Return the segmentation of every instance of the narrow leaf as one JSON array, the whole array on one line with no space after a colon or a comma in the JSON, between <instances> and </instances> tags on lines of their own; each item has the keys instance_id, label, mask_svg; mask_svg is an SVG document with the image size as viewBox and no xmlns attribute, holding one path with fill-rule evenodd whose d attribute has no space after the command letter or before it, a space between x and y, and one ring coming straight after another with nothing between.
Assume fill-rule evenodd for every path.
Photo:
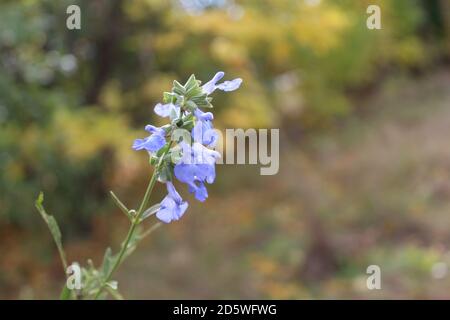
<instances>
[{"instance_id":1,"label":"narrow leaf","mask_svg":"<svg viewBox=\"0 0 450 320\"><path fill-rule=\"evenodd\" d=\"M173 85L173 90L172 88L173 92L174 92L179 95L183 95L187 92L186 91L183 85L181 85L178 81L174 80Z\"/></svg>"},{"instance_id":2,"label":"narrow leaf","mask_svg":"<svg viewBox=\"0 0 450 320\"><path fill-rule=\"evenodd\" d=\"M128 209L127 208L114 193L115 192L110 191L110 195L111 195L115 203L128 218L128 219L132 220L132 218L130 214Z\"/></svg>"},{"instance_id":3,"label":"narrow leaf","mask_svg":"<svg viewBox=\"0 0 450 320\"><path fill-rule=\"evenodd\" d=\"M110 271L114 263L115 258L112 254L112 252L111 248L108 247L105 252L103 260L102 269L102 273L105 275L109 274Z\"/></svg>"},{"instance_id":4,"label":"narrow leaf","mask_svg":"<svg viewBox=\"0 0 450 320\"><path fill-rule=\"evenodd\" d=\"M161 207L160 203L158 203L147 209L142 215L141 221L142 221L147 218L156 213Z\"/></svg>"},{"instance_id":5,"label":"narrow leaf","mask_svg":"<svg viewBox=\"0 0 450 320\"><path fill-rule=\"evenodd\" d=\"M195 80L195 76L196 75L192 74L187 81L184 86L187 89L185 90L189 90L193 88L194 87L198 86L198 83L196 79Z\"/></svg>"},{"instance_id":6,"label":"narrow leaf","mask_svg":"<svg viewBox=\"0 0 450 320\"><path fill-rule=\"evenodd\" d=\"M117 290L118 288L118 282L116 281L110 281L105 284L105 285L113 290Z\"/></svg>"},{"instance_id":7,"label":"narrow leaf","mask_svg":"<svg viewBox=\"0 0 450 320\"><path fill-rule=\"evenodd\" d=\"M68 266L66 256L62 244L62 238L60 230L58 225L56 221L53 216L47 214L43 206L44 196L42 192L41 192L35 204L36 208L47 225L54 240L58 250L60 257L62 263L64 268L64 272L66 272Z\"/></svg>"},{"instance_id":8,"label":"narrow leaf","mask_svg":"<svg viewBox=\"0 0 450 320\"><path fill-rule=\"evenodd\" d=\"M60 296L60 300L70 300L72 296L72 291L68 288L66 283L65 283L61 293Z\"/></svg>"}]
</instances>

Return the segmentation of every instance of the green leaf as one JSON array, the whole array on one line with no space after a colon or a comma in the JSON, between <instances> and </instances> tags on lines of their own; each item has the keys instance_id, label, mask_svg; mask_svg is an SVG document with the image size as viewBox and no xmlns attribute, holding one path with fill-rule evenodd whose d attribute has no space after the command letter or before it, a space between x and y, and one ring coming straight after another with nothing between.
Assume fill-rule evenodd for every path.
<instances>
[{"instance_id":1,"label":"green leaf","mask_svg":"<svg viewBox=\"0 0 450 320\"><path fill-rule=\"evenodd\" d=\"M158 162L158 158L153 156L151 156L149 162L151 165L156 165Z\"/></svg>"},{"instance_id":2,"label":"green leaf","mask_svg":"<svg viewBox=\"0 0 450 320\"><path fill-rule=\"evenodd\" d=\"M196 109L197 109L197 105L194 101L190 100L189 99L186 103L186 107L192 112Z\"/></svg>"},{"instance_id":3,"label":"green leaf","mask_svg":"<svg viewBox=\"0 0 450 320\"><path fill-rule=\"evenodd\" d=\"M68 266L66 256L62 244L62 238L60 230L58 225L56 221L53 216L47 214L43 206L44 196L42 192L41 192L38 198L35 203L36 208L47 225L54 240L58 250L60 257L62 263L64 268L64 272L66 272Z\"/></svg>"},{"instance_id":4,"label":"green leaf","mask_svg":"<svg viewBox=\"0 0 450 320\"><path fill-rule=\"evenodd\" d=\"M190 132L194 126L195 124L196 123L192 120L189 120L189 121L182 123L184 124L180 127L187 130Z\"/></svg>"},{"instance_id":5,"label":"green leaf","mask_svg":"<svg viewBox=\"0 0 450 320\"><path fill-rule=\"evenodd\" d=\"M189 90L193 88L194 87L198 86L198 84L194 74L192 74L187 81L184 86L187 89L185 90Z\"/></svg>"},{"instance_id":6,"label":"green leaf","mask_svg":"<svg viewBox=\"0 0 450 320\"><path fill-rule=\"evenodd\" d=\"M149 217L155 213L160 209L161 205L159 203L157 204L156 204L147 209L142 215L141 221Z\"/></svg>"},{"instance_id":7,"label":"green leaf","mask_svg":"<svg viewBox=\"0 0 450 320\"><path fill-rule=\"evenodd\" d=\"M184 86L186 91L186 98L194 97L197 96L201 96L203 93L203 91L201 87L200 86L200 82L197 80L196 80L194 75L191 75L191 76L188 80Z\"/></svg>"},{"instance_id":8,"label":"green leaf","mask_svg":"<svg viewBox=\"0 0 450 320\"><path fill-rule=\"evenodd\" d=\"M176 101L176 96L171 92L164 92L163 95L163 103L167 104L168 103L172 103Z\"/></svg>"},{"instance_id":9,"label":"green leaf","mask_svg":"<svg viewBox=\"0 0 450 320\"><path fill-rule=\"evenodd\" d=\"M164 154L165 154L169 147L169 143L167 143L167 144L156 152L156 156L159 157L160 157Z\"/></svg>"},{"instance_id":10,"label":"green leaf","mask_svg":"<svg viewBox=\"0 0 450 320\"><path fill-rule=\"evenodd\" d=\"M183 85L181 85L178 81L174 80L173 85L173 92L177 94L182 96L186 94L186 90Z\"/></svg>"},{"instance_id":11,"label":"green leaf","mask_svg":"<svg viewBox=\"0 0 450 320\"><path fill-rule=\"evenodd\" d=\"M175 104L180 105L178 106L183 106L185 102L185 98L184 95L177 95L175 102Z\"/></svg>"},{"instance_id":12,"label":"green leaf","mask_svg":"<svg viewBox=\"0 0 450 320\"><path fill-rule=\"evenodd\" d=\"M170 112L170 119L176 119L178 115L177 114L175 110L176 109L172 109Z\"/></svg>"},{"instance_id":13,"label":"green leaf","mask_svg":"<svg viewBox=\"0 0 450 320\"><path fill-rule=\"evenodd\" d=\"M186 96L187 97L189 98L200 97L204 95L201 87L198 87L194 88L190 89L192 90L187 91Z\"/></svg>"},{"instance_id":14,"label":"green leaf","mask_svg":"<svg viewBox=\"0 0 450 320\"><path fill-rule=\"evenodd\" d=\"M200 107L212 108L212 106L210 102L212 101L212 98L207 96L206 94L201 94L201 95L193 97L190 100Z\"/></svg>"},{"instance_id":15,"label":"green leaf","mask_svg":"<svg viewBox=\"0 0 450 320\"><path fill-rule=\"evenodd\" d=\"M115 203L128 218L128 219L132 220L132 216L131 216L129 211L128 209L120 200L114 193L115 192L110 191L110 195L111 195Z\"/></svg>"},{"instance_id":16,"label":"green leaf","mask_svg":"<svg viewBox=\"0 0 450 320\"><path fill-rule=\"evenodd\" d=\"M105 252L103 260L101 272L106 276L110 272L112 267L114 264L116 257L112 255L112 251L110 247L108 247Z\"/></svg>"},{"instance_id":17,"label":"green leaf","mask_svg":"<svg viewBox=\"0 0 450 320\"><path fill-rule=\"evenodd\" d=\"M66 283L65 283L61 293L60 296L60 300L70 300L72 297L72 291L67 287Z\"/></svg>"},{"instance_id":18,"label":"green leaf","mask_svg":"<svg viewBox=\"0 0 450 320\"><path fill-rule=\"evenodd\" d=\"M172 148L170 155L170 158L173 163L177 163L182 159L183 155L183 151L180 145L176 145L176 146Z\"/></svg>"},{"instance_id":19,"label":"green leaf","mask_svg":"<svg viewBox=\"0 0 450 320\"><path fill-rule=\"evenodd\" d=\"M113 280L114 281L110 281L106 283L105 284L105 285L113 290L118 290L118 282Z\"/></svg>"},{"instance_id":20,"label":"green leaf","mask_svg":"<svg viewBox=\"0 0 450 320\"><path fill-rule=\"evenodd\" d=\"M159 170L158 177L158 181L162 183L164 183L172 180L172 176L170 168L166 165Z\"/></svg>"}]
</instances>

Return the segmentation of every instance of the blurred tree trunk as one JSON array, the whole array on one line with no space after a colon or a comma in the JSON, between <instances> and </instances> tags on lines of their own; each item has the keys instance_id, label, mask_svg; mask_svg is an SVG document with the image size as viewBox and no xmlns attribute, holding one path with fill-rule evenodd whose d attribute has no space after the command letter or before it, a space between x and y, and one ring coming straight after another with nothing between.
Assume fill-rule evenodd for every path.
<instances>
[{"instance_id":1,"label":"blurred tree trunk","mask_svg":"<svg viewBox=\"0 0 450 320\"><path fill-rule=\"evenodd\" d=\"M441 0L441 10L444 22L446 45L448 54L450 55L450 1L448 0Z\"/></svg>"},{"instance_id":2,"label":"blurred tree trunk","mask_svg":"<svg viewBox=\"0 0 450 320\"><path fill-rule=\"evenodd\" d=\"M93 66L93 80L87 93L85 100L86 104L90 105L97 104L99 96L103 87L110 77L114 68L116 62L119 49L119 41L121 32L121 28L123 24L123 7L122 9L123 0L110 0L112 1L102 2L101 5L107 12L102 20L102 25L104 27L98 39L96 39L96 51Z\"/></svg>"},{"instance_id":3,"label":"blurred tree trunk","mask_svg":"<svg viewBox=\"0 0 450 320\"><path fill-rule=\"evenodd\" d=\"M324 180L323 176L313 160L303 153L299 153L295 155L290 154L289 163L285 166L292 169L288 171L282 170L280 173L289 190L295 190L295 197L299 202L297 207L301 208L305 218L306 231L308 229L308 244L305 250L305 256L301 265L299 265L297 274L301 279L302 282L311 283L329 278L336 272L339 266L336 252L329 227L326 222L328 210L333 207L333 196L329 191L327 186L328 182ZM295 145L285 142L284 148L288 150L295 150ZM295 170L298 175L302 177L302 181L299 185L297 175L293 176L291 170ZM287 141L285 138L281 141Z\"/></svg>"},{"instance_id":4,"label":"blurred tree trunk","mask_svg":"<svg viewBox=\"0 0 450 320\"><path fill-rule=\"evenodd\" d=\"M316 217L311 213L308 218L308 224L310 232L310 238L311 240L310 245L307 249L305 257L305 261L300 270L300 276L305 282L312 281L318 281L326 279L335 273L338 268L338 264L334 249L331 243L331 240L328 236L323 226L323 222L320 217Z\"/></svg>"},{"instance_id":5,"label":"blurred tree trunk","mask_svg":"<svg viewBox=\"0 0 450 320\"><path fill-rule=\"evenodd\" d=\"M446 49L446 55L450 56L450 0L422 0L422 5L426 18L424 25L426 31L439 38L439 40L443 41Z\"/></svg>"}]
</instances>

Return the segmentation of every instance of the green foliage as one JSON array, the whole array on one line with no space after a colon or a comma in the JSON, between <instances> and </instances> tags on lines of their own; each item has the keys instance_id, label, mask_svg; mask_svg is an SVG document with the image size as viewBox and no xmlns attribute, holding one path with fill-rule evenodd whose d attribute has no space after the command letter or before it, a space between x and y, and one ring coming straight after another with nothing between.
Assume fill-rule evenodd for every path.
<instances>
[{"instance_id":1,"label":"green foliage","mask_svg":"<svg viewBox=\"0 0 450 320\"><path fill-rule=\"evenodd\" d=\"M57 223L54 217L47 214L43 206L44 196L41 192L38 198L35 203L35 205L41 216L44 221L47 225L53 238L59 252L63 267L65 272L68 266L66 256L63 248L61 232Z\"/></svg>"}]
</instances>

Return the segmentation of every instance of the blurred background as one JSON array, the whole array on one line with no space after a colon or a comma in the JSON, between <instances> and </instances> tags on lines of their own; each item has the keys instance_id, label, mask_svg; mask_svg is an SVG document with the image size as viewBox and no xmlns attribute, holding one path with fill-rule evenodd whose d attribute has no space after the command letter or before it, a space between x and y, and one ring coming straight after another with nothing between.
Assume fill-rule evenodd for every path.
<instances>
[{"instance_id":1,"label":"blurred background","mask_svg":"<svg viewBox=\"0 0 450 320\"><path fill-rule=\"evenodd\" d=\"M446 0L132 0L2 0L0 12L0 299L56 298L64 279L57 253L47 229L33 205L40 190L46 193L45 207L60 223L69 260L85 264L89 257L99 266L107 244L117 249L129 224L109 199L108 190L114 190L131 208L141 199L151 172L146 154L131 151L133 139L144 136L143 125L159 122L152 109L175 79L185 82L192 72L205 82L217 71L224 70L228 79L243 77L243 87L231 94L216 93L214 102L217 128L280 128L280 174L260 177L258 165L219 165L217 182L209 188L210 198L203 204L197 203L181 184L178 188L191 206L181 221L159 228L126 262L116 275L125 298L198 299L423 298L450 298L450 179L450 1ZM366 267L372 264L381 266L382 289L369 291L366 286ZM81 30L66 29L66 8L73 3L81 6ZM367 8L371 3L381 6L382 30L367 30ZM159 185L154 199L161 199L166 191Z\"/></svg>"}]
</instances>

